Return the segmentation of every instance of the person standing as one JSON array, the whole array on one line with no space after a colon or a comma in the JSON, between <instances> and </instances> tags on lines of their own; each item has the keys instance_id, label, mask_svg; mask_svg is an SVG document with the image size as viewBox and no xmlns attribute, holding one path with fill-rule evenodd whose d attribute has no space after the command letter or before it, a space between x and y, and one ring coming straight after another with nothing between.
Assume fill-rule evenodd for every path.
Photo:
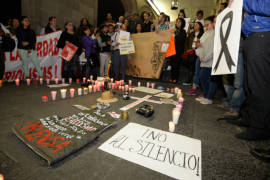
<instances>
[{"instance_id":1,"label":"person standing","mask_svg":"<svg viewBox=\"0 0 270 180\"><path fill-rule=\"evenodd\" d=\"M113 69L115 77L114 76L115 80L120 80L120 65L122 69L122 80L125 80L126 67L128 59L127 60L127 55L120 55L119 44L120 46L119 40L120 32L122 31L126 31L127 29L126 25L124 24L122 24L120 31L116 32L112 38L113 54Z\"/></svg>"},{"instance_id":2,"label":"person standing","mask_svg":"<svg viewBox=\"0 0 270 180\"><path fill-rule=\"evenodd\" d=\"M111 41L111 37L107 34L108 32L108 27L107 25L103 25L101 28L101 33L99 37L98 38L98 44L100 48L100 76L103 77L105 76L108 69L109 62L111 55L111 46L112 42Z\"/></svg>"},{"instance_id":3,"label":"person standing","mask_svg":"<svg viewBox=\"0 0 270 180\"><path fill-rule=\"evenodd\" d=\"M14 49L16 45L14 40L11 38L9 34L5 34L4 29L3 31L2 26L4 25L0 24L0 88L2 85L5 69L5 63L4 56L4 52L10 51L14 51L12 50Z\"/></svg>"},{"instance_id":4,"label":"person standing","mask_svg":"<svg viewBox=\"0 0 270 180\"><path fill-rule=\"evenodd\" d=\"M65 23L65 29L61 35L57 44L57 47L63 49L67 44L71 43L76 46L78 47L78 48L75 54L70 61L63 60L63 69L62 76L65 78L71 78L75 80L78 77L80 65L79 67L79 56L81 55L82 51L81 43L79 38L76 32L76 28L75 27L71 21L69 21Z\"/></svg>"},{"instance_id":5,"label":"person standing","mask_svg":"<svg viewBox=\"0 0 270 180\"><path fill-rule=\"evenodd\" d=\"M171 73L171 78L170 82L172 83L176 83L178 81L179 73L179 66L182 59L181 60L181 55L183 54L185 46L186 36L186 31L184 30L185 24L185 20L181 18L179 19L177 19L176 22L175 29L176 27L175 34L175 43L176 55L174 55L171 59L171 68L172 66Z\"/></svg>"},{"instance_id":6,"label":"person standing","mask_svg":"<svg viewBox=\"0 0 270 180\"><path fill-rule=\"evenodd\" d=\"M25 78L28 78L29 76L29 59L31 60L36 69L38 73L39 77L43 77L43 74L41 70L35 47L36 41L36 35L34 31L30 28L30 21L28 17L27 16L23 16L21 19L21 26L18 30L16 36L18 40L18 46L17 44L18 52L22 60L23 66L23 70L25 74Z\"/></svg>"},{"instance_id":7,"label":"person standing","mask_svg":"<svg viewBox=\"0 0 270 180\"><path fill-rule=\"evenodd\" d=\"M196 48L197 46L196 53L197 55L200 59L201 63L200 68L201 66L200 73L200 79L203 89L203 97L199 97L195 99L204 105L212 104L213 102L213 98L217 88L217 84L215 81L215 77L211 76L212 67L213 59L214 39L215 31L214 26L215 26L214 22L215 16L211 16L205 19L205 25L206 31L203 35L200 40L196 42Z\"/></svg>"},{"instance_id":8,"label":"person standing","mask_svg":"<svg viewBox=\"0 0 270 180\"><path fill-rule=\"evenodd\" d=\"M84 34L82 37L82 40L83 46L85 50L85 54L87 61L85 65L85 77L88 78L92 75L94 76L94 80L95 79L97 78L98 70L97 68L99 64L96 52L97 46L97 40L92 38L91 35L91 31L89 27L88 26L84 26L83 28L82 26L82 30Z\"/></svg>"},{"instance_id":9,"label":"person standing","mask_svg":"<svg viewBox=\"0 0 270 180\"><path fill-rule=\"evenodd\" d=\"M158 24L157 24L155 29L157 32L160 31L164 31L169 29L169 25L166 24L166 20L167 16L164 14L162 14L160 15L158 20L159 20Z\"/></svg>"},{"instance_id":10,"label":"person standing","mask_svg":"<svg viewBox=\"0 0 270 180\"><path fill-rule=\"evenodd\" d=\"M245 87L247 98L245 106L241 113L243 118L236 123L248 126L248 129L236 135L237 138L245 140L261 140L270 138L270 95L269 91L270 87L270 27L270 0L244 0L243 5L244 9L246 12L242 26L242 31L245 35L246 39L245 38L243 47L245 60L246 64L245 73Z\"/></svg>"},{"instance_id":11,"label":"person standing","mask_svg":"<svg viewBox=\"0 0 270 180\"><path fill-rule=\"evenodd\" d=\"M151 32L151 28L152 22L150 20L150 14L147 12L146 11L143 15L144 19L144 21L142 25L142 32Z\"/></svg>"},{"instance_id":12,"label":"person standing","mask_svg":"<svg viewBox=\"0 0 270 180\"><path fill-rule=\"evenodd\" d=\"M42 28L40 34L46 34L54 32L58 30L57 27L57 21L56 17L52 16L53 17L49 17L49 21L47 25L45 26L47 27Z\"/></svg>"}]
</instances>

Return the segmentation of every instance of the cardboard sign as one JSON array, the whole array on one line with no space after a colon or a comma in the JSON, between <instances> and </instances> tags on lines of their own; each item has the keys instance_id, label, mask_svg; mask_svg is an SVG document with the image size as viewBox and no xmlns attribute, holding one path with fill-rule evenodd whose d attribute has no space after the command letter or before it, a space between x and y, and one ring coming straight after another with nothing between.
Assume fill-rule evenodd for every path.
<instances>
[{"instance_id":1,"label":"cardboard sign","mask_svg":"<svg viewBox=\"0 0 270 180\"><path fill-rule=\"evenodd\" d=\"M214 49L214 56L212 68L212 75L231 74L235 74L237 69L238 58L239 52L239 48L241 33L241 26L242 14L243 0L232 1L231 6L222 11L217 17L216 22L215 30Z\"/></svg>"},{"instance_id":2,"label":"cardboard sign","mask_svg":"<svg viewBox=\"0 0 270 180\"><path fill-rule=\"evenodd\" d=\"M201 180L201 141L176 134L167 132L133 123L129 123L128 125L123 128L117 133L98 148L103 151L104 151L113 155L161 173L174 178L184 180Z\"/></svg>"},{"instance_id":3,"label":"cardboard sign","mask_svg":"<svg viewBox=\"0 0 270 180\"><path fill-rule=\"evenodd\" d=\"M66 44L63 50L60 55L62 58L68 61L70 61L72 59L76 52L78 48L78 47L72 44L73 43L69 43L67 44Z\"/></svg>"},{"instance_id":4,"label":"cardboard sign","mask_svg":"<svg viewBox=\"0 0 270 180\"><path fill-rule=\"evenodd\" d=\"M93 141L102 133L109 127L116 123L110 115L105 114L105 117L101 117L95 114L88 111L86 111L63 118L56 115L29 122L15 124L12 129L16 136L20 139L36 153L43 158L47 160L48 164L50 165L62 159L81 148L87 144Z\"/></svg>"},{"instance_id":5,"label":"cardboard sign","mask_svg":"<svg viewBox=\"0 0 270 180\"><path fill-rule=\"evenodd\" d=\"M125 55L135 53L135 49L134 45L133 40L124 40L126 41L122 41L119 46L120 51L120 55Z\"/></svg>"},{"instance_id":6,"label":"cardboard sign","mask_svg":"<svg viewBox=\"0 0 270 180\"><path fill-rule=\"evenodd\" d=\"M168 45L170 40L171 34L171 32L165 31L164 31L156 33L156 32L133 34L131 36L133 40L136 51L134 54L130 54L128 57L128 61L127 65L126 74L134 77L151 78L156 79L160 78L160 76L165 58L165 53L167 52L163 52L162 53L161 48L164 43Z\"/></svg>"}]
</instances>

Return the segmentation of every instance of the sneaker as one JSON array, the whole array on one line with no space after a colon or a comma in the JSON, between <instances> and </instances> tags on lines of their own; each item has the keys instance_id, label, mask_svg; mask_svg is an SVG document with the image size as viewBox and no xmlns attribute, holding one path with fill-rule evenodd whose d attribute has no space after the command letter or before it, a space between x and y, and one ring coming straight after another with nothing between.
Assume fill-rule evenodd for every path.
<instances>
[{"instance_id":1,"label":"sneaker","mask_svg":"<svg viewBox=\"0 0 270 180\"><path fill-rule=\"evenodd\" d=\"M194 99L197 101L201 102L206 99L203 97L199 97Z\"/></svg>"},{"instance_id":2,"label":"sneaker","mask_svg":"<svg viewBox=\"0 0 270 180\"><path fill-rule=\"evenodd\" d=\"M199 102L204 105L208 105L213 104L213 101L205 98L201 101Z\"/></svg>"},{"instance_id":3,"label":"sneaker","mask_svg":"<svg viewBox=\"0 0 270 180\"><path fill-rule=\"evenodd\" d=\"M190 82L183 82L184 87L185 86L189 86L193 84Z\"/></svg>"},{"instance_id":4,"label":"sneaker","mask_svg":"<svg viewBox=\"0 0 270 180\"><path fill-rule=\"evenodd\" d=\"M196 94L196 90L192 88L186 93L186 95L195 96Z\"/></svg>"}]
</instances>

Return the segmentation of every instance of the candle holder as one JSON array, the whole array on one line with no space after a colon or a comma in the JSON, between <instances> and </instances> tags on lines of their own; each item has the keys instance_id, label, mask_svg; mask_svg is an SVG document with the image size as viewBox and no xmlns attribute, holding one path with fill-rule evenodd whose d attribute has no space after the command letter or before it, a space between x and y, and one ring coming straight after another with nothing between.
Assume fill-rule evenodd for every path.
<instances>
[{"instance_id":1,"label":"candle holder","mask_svg":"<svg viewBox=\"0 0 270 180\"><path fill-rule=\"evenodd\" d=\"M175 130L175 125L171 120L169 123L169 132L174 132Z\"/></svg>"},{"instance_id":2,"label":"candle holder","mask_svg":"<svg viewBox=\"0 0 270 180\"><path fill-rule=\"evenodd\" d=\"M52 101L55 101L56 99L57 91L51 91L51 95Z\"/></svg>"},{"instance_id":3,"label":"candle holder","mask_svg":"<svg viewBox=\"0 0 270 180\"><path fill-rule=\"evenodd\" d=\"M60 90L61 94L61 98L64 99L66 98L67 89L62 89Z\"/></svg>"},{"instance_id":4,"label":"candle holder","mask_svg":"<svg viewBox=\"0 0 270 180\"><path fill-rule=\"evenodd\" d=\"M82 94L82 88L78 88L78 96L81 96Z\"/></svg>"},{"instance_id":5,"label":"candle holder","mask_svg":"<svg viewBox=\"0 0 270 180\"><path fill-rule=\"evenodd\" d=\"M172 112L172 116L173 122L176 126L178 124L179 118L181 113L179 109L178 108L174 108Z\"/></svg>"},{"instance_id":6,"label":"candle holder","mask_svg":"<svg viewBox=\"0 0 270 180\"><path fill-rule=\"evenodd\" d=\"M70 91L70 97L73 98L74 98L75 90L76 89L71 88Z\"/></svg>"}]
</instances>

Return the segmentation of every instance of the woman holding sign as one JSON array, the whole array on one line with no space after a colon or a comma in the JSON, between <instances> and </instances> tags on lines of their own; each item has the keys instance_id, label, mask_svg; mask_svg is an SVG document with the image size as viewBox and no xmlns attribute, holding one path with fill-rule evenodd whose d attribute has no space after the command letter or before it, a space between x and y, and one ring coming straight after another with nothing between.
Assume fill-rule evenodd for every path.
<instances>
[{"instance_id":1,"label":"woman holding sign","mask_svg":"<svg viewBox=\"0 0 270 180\"><path fill-rule=\"evenodd\" d=\"M78 36L75 31L75 26L73 26L72 22L66 22L65 25L65 29L61 35L57 45L58 48L64 49L64 47L70 43L71 43L78 48L74 56L69 61L65 60L63 62L63 72L62 76L65 78L73 78L73 79L77 78L78 74L79 64L79 57L82 51L80 40Z\"/></svg>"},{"instance_id":2,"label":"woman holding sign","mask_svg":"<svg viewBox=\"0 0 270 180\"><path fill-rule=\"evenodd\" d=\"M31 60L36 69L40 78L41 77L43 76L38 59L36 49L35 51L36 36L35 32L31 29L30 28L30 21L28 17L27 16L23 16L21 19L21 26L16 35L18 40L18 46L17 44L18 52L22 60L23 66L23 70L25 74L25 78L28 78L29 76L29 59Z\"/></svg>"}]
</instances>

